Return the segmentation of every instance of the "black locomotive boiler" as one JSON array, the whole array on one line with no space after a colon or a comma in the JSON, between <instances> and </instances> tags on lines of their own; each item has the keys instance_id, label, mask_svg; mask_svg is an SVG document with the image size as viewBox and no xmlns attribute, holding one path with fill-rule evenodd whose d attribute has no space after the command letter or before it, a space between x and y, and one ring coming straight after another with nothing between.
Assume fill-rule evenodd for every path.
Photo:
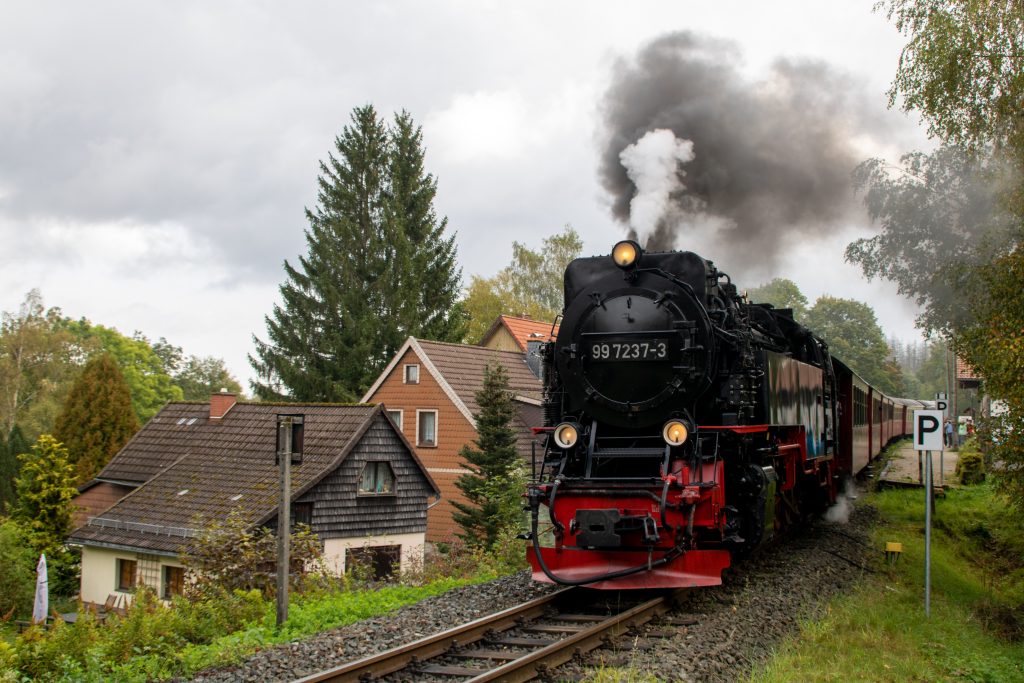
<instances>
[{"instance_id":1,"label":"black locomotive boiler","mask_svg":"<svg viewBox=\"0 0 1024 683\"><path fill-rule=\"evenodd\" d=\"M779 528L836 500L837 479L852 473L850 453L842 455L837 439L842 385L850 393L852 372L832 359L824 342L794 320L791 311L745 301L728 277L707 260L691 252L644 253L634 241L617 243L610 257L580 258L569 264L564 278L565 305L557 339L541 347L546 441L543 456L527 494L532 522L528 555L537 580L605 588L663 588L717 585L733 554L747 554L771 538Z\"/></svg>"}]
</instances>

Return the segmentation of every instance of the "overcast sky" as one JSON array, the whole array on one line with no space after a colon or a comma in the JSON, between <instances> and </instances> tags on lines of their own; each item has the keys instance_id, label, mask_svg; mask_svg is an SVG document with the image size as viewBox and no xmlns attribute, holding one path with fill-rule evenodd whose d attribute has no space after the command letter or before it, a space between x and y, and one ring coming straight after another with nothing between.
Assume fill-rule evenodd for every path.
<instances>
[{"instance_id":1,"label":"overcast sky","mask_svg":"<svg viewBox=\"0 0 1024 683\"><path fill-rule=\"evenodd\" d=\"M304 208L314 204L317 169L355 106L372 103L385 115L404 107L423 126L428 168L438 179L437 209L456 233L463 274L490 276L509 262L513 239L537 248L544 237L571 223L585 240L585 254L607 253L628 228L613 217L613 200L598 174L609 141L606 99L617 74L628 73L643 49L667 34L682 31L728 46L733 80L763 90L779 60L821 64L840 76L827 87L849 91L878 127L851 129L849 142L861 157L892 157L927 144L917 121L887 110L886 95L904 40L868 0L785 2L471 2L177 2L3 3L0 7L0 309L13 312L32 287L66 314L181 345L188 354L219 356L245 385L251 374L246 358L254 333L265 339L264 318L277 298L283 262L304 252ZM892 285L867 282L841 258L846 242L872 232L866 218L853 214L813 235L787 235L773 262L752 262L741 246L681 235L675 245L715 260L744 289L778 276L791 277L811 300L824 293L872 303L886 333L913 340L915 308L897 299Z\"/></svg>"}]
</instances>

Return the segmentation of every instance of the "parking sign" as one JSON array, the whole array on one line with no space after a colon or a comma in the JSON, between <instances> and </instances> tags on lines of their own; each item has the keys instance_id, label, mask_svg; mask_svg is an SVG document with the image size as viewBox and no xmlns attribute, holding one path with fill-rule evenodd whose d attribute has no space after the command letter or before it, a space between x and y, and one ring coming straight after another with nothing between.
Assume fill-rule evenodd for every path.
<instances>
[{"instance_id":1,"label":"parking sign","mask_svg":"<svg viewBox=\"0 0 1024 683\"><path fill-rule=\"evenodd\" d=\"M915 450L924 451L941 451L943 447L943 439L942 428L943 412L939 410L915 410L914 415L913 441Z\"/></svg>"}]
</instances>

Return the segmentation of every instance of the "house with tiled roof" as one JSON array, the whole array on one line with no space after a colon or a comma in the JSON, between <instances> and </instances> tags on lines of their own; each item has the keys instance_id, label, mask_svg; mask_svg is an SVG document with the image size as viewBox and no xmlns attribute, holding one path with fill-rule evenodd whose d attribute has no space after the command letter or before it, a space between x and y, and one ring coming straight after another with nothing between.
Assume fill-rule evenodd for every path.
<instances>
[{"instance_id":1,"label":"house with tiled roof","mask_svg":"<svg viewBox=\"0 0 1024 683\"><path fill-rule=\"evenodd\" d=\"M371 405L236 403L233 396L220 394L209 403L180 402L168 404L142 428L101 473L107 481L141 483L106 510L92 516L72 533L68 542L82 546L81 600L100 603L116 590L127 593L144 583L166 598L181 588L185 576L180 559L204 528L235 513L251 528L266 526L275 529L280 493L280 471L276 461L279 416L289 416L300 460L291 466L291 515L294 522L307 522L323 543L325 558L334 569L341 572L354 556L378 564L381 556L406 564L422 561L428 502L440 492L413 449L379 407Z\"/></svg>"},{"instance_id":2,"label":"house with tiled roof","mask_svg":"<svg viewBox=\"0 0 1024 683\"><path fill-rule=\"evenodd\" d=\"M558 332L558 326L551 323L530 318L505 315L500 315L483 336L479 344L481 346L507 351L517 351L521 353L525 353L531 350L531 345L554 340Z\"/></svg>"},{"instance_id":3,"label":"house with tiled roof","mask_svg":"<svg viewBox=\"0 0 1024 683\"><path fill-rule=\"evenodd\" d=\"M482 388L485 368L489 365L502 365L509 378L509 386L519 410L515 425L518 451L525 461L531 458L534 438L530 428L541 424L541 382L527 364L526 354L518 351L505 351L473 345L455 344L422 340L409 337L362 399L363 403L383 403L390 417L413 445L420 459L441 490L441 501L428 512L427 540L434 542L451 540L459 530L452 518L452 500L465 500L454 481L465 472L459 451L477 438L475 417L480 411L475 395Z\"/></svg>"}]
</instances>

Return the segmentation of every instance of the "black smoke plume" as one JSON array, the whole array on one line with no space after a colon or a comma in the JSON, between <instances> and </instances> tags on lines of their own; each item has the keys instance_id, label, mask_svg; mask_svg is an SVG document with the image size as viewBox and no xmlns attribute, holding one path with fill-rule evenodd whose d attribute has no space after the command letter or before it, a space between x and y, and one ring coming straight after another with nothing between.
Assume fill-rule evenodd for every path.
<instances>
[{"instance_id":1,"label":"black smoke plume","mask_svg":"<svg viewBox=\"0 0 1024 683\"><path fill-rule=\"evenodd\" d=\"M740 51L735 44L683 31L663 36L641 49L635 60L618 63L602 106L606 136L600 171L603 185L612 195L612 212L650 249L688 248L701 229L717 249L727 249L731 265L765 268L790 240L826 235L842 227L858 208L851 182L851 172L865 154L854 149L854 139L882 127L878 101L870 101L857 82L818 61L776 60L763 80L754 80L740 72ZM692 142L692 160L681 157L670 162L676 174L659 216L648 226L631 223L631 202L639 191L620 157L625 149L658 130L669 130L680 143Z\"/></svg>"}]
</instances>

